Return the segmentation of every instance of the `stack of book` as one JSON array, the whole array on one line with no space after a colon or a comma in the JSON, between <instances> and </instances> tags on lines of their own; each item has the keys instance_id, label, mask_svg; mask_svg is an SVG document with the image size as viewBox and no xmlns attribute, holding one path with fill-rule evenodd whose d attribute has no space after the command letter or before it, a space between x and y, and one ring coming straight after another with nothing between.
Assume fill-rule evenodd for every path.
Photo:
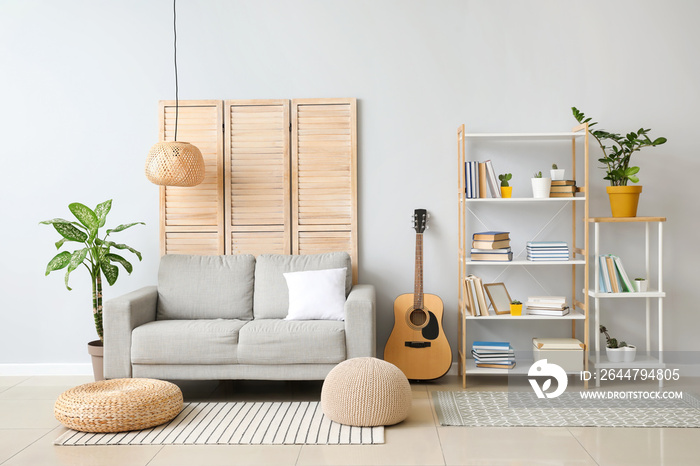
<instances>
[{"instance_id":1,"label":"stack of book","mask_svg":"<svg viewBox=\"0 0 700 466\"><path fill-rule=\"evenodd\" d=\"M514 351L508 342L482 341L474 341L472 349L472 354L475 360L477 367L485 368L508 369L514 368L516 363Z\"/></svg>"},{"instance_id":2,"label":"stack of book","mask_svg":"<svg viewBox=\"0 0 700 466\"><path fill-rule=\"evenodd\" d=\"M501 198L500 185L497 180L496 174L493 168L491 160L484 161L486 162L470 161L465 162L465 197L469 199L478 198L485 198L489 197L489 192L491 198Z\"/></svg>"},{"instance_id":3,"label":"stack of book","mask_svg":"<svg viewBox=\"0 0 700 466\"><path fill-rule=\"evenodd\" d=\"M556 241L538 242L532 241L527 243L526 247L527 251L527 259L533 261L565 261L569 260L569 252L568 243L561 241Z\"/></svg>"},{"instance_id":4,"label":"stack of book","mask_svg":"<svg viewBox=\"0 0 700 466\"><path fill-rule=\"evenodd\" d=\"M559 316L563 316L569 314L569 308L566 302L566 298L562 296L530 296L526 302L527 312L528 315Z\"/></svg>"},{"instance_id":5,"label":"stack of book","mask_svg":"<svg viewBox=\"0 0 700 466\"><path fill-rule=\"evenodd\" d=\"M471 315L476 317L481 316L490 316L487 303L482 279L470 273L464 280L463 296L465 301L466 310Z\"/></svg>"},{"instance_id":6,"label":"stack of book","mask_svg":"<svg viewBox=\"0 0 700 466\"><path fill-rule=\"evenodd\" d=\"M471 260L476 261L512 261L512 254L510 244L509 232L497 231L487 231L483 232L474 233L471 251Z\"/></svg>"},{"instance_id":7,"label":"stack of book","mask_svg":"<svg viewBox=\"0 0 700 466\"><path fill-rule=\"evenodd\" d=\"M550 193L550 197L574 197L576 190L576 184L575 180L552 180L551 184Z\"/></svg>"},{"instance_id":8,"label":"stack of book","mask_svg":"<svg viewBox=\"0 0 700 466\"><path fill-rule=\"evenodd\" d=\"M635 291L619 257L611 254L599 256L600 267L599 276L599 287L601 292L612 293L631 292Z\"/></svg>"}]
</instances>

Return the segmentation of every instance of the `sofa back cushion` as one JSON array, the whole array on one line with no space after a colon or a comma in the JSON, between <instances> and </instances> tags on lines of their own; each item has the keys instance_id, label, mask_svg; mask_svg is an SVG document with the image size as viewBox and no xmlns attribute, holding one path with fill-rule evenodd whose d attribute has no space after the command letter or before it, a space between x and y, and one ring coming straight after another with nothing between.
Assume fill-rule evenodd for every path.
<instances>
[{"instance_id":1,"label":"sofa back cushion","mask_svg":"<svg viewBox=\"0 0 700 466\"><path fill-rule=\"evenodd\" d=\"M346 268L345 292L346 298L352 286L352 275L351 260L348 252L332 252L312 255L290 255L264 254L257 257L255 269L254 312L255 319L281 319L286 317L289 304L289 295L286 281L283 274L289 272Z\"/></svg>"},{"instance_id":2,"label":"sofa back cushion","mask_svg":"<svg viewBox=\"0 0 700 466\"><path fill-rule=\"evenodd\" d=\"M158 296L157 319L234 319L251 320L253 316L253 288L255 268L255 257L248 254L238 255L204 256L196 255L165 255L161 259L158 277Z\"/></svg>"}]
</instances>

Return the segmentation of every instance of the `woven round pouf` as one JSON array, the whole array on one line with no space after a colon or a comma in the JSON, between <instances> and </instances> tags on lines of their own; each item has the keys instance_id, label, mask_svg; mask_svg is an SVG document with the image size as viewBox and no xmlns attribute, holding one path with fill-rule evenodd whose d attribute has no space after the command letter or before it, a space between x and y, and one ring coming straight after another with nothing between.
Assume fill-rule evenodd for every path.
<instances>
[{"instance_id":1,"label":"woven round pouf","mask_svg":"<svg viewBox=\"0 0 700 466\"><path fill-rule=\"evenodd\" d=\"M342 424L356 426L369 426L392 425L402 421L407 417L411 409L412 397L410 385L403 372L391 363L371 357L362 357L344 361L331 370L323 384L321 395L321 404L324 414L331 420Z\"/></svg>"},{"instance_id":2,"label":"woven round pouf","mask_svg":"<svg viewBox=\"0 0 700 466\"><path fill-rule=\"evenodd\" d=\"M125 379L107 380L86 384L67 390L58 397L54 407L54 414L57 420L68 428L84 432L118 432L145 429L168 422L178 415L184 405L181 390L174 384L164 381L152 379Z\"/></svg>"}]
</instances>

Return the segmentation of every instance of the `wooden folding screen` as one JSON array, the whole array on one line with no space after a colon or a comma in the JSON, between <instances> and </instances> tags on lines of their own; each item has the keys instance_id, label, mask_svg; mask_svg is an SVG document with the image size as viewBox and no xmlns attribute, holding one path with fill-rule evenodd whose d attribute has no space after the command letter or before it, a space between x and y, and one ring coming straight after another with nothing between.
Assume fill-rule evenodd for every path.
<instances>
[{"instance_id":1,"label":"wooden folding screen","mask_svg":"<svg viewBox=\"0 0 700 466\"><path fill-rule=\"evenodd\" d=\"M202 254L276 253L307 254L347 250L352 256L354 282L357 282L357 123L355 99L303 99L290 102L286 100L241 100L180 102L178 140L187 141L200 147L207 163L205 183L193 188L161 188L161 253ZM174 102L161 103L161 140L171 140L174 121Z\"/></svg>"},{"instance_id":2,"label":"wooden folding screen","mask_svg":"<svg viewBox=\"0 0 700 466\"><path fill-rule=\"evenodd\" d=\"M205 179L201 184L194 187L161 187L160 194L161 239L160 244L161 254L224 254L224 201L223 176L222 101L180 101L177 136L178 141L190 142L199 148L205 161ZM159 105L160 141L175 141L175 101L165 101Z\"/></svg>"}]
</instances>

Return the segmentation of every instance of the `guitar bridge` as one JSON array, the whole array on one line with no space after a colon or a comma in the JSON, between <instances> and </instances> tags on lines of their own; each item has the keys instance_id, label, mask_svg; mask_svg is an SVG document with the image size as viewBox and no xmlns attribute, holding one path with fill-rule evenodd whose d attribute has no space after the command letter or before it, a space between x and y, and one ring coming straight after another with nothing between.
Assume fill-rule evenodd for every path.
<instances>
[{"instance_id":1,"label":"guitar bridge","mask_svg":"<svg viewBox=\"0 0 700 466\"><path fill-rule=\"evenodd\" d=\"M415 348L424 348L429 347L431 346L431 342L419 341L406 341L405 344L406 347Z\"/></svg>"}]
</instances>

